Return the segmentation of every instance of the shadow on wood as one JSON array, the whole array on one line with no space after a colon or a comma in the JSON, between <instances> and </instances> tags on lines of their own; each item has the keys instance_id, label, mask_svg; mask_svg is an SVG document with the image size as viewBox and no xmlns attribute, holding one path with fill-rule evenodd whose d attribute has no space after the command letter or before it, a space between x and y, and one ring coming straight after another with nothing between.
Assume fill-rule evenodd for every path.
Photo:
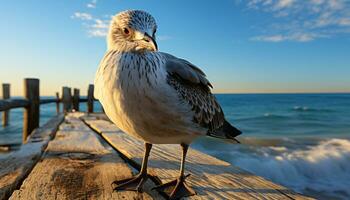
<instances>
[{"instance_id":1,"label":"shadow on wood","mask_svg":"<svg viewBox=\"0 0 350 200\"><path fill-rule=\"evenodd\" d=\"M56 135L55 139L50 142L41 160L33 169L19 190L14 192L10 199L21 199L25 200L30 199L107 199L163 199L157 192L149 190L154 186L151 181L148 184L146 192L141 194L131 191L117 192L113 192L111 184L114 180L121 179L132 175L132 171L130 168L109 145L103 143L98 139L96 134L87 127L79 118L82 114L80 113L69 113L60 127Z\"/></svg>"},{"instance_id":2,"label":"shadow on wood","mask_svg":"<svg viewBox=\"0 0 350 200\"><path fill-rule=\"evenodd\" d=\"M191 199L309 199L284 187L273 183L261 177L252 174L239 168L232 166L228 163L195 150L191 148L188 153L186 165L186 172L192 174L186 181L198 194L187 198ZM143 142L135 139L125 134L109 121L106 121L104 115L101 120L101 115L91 115L83 117L85 122L97 132L118 151L127 157L130 161L140 165L142 160L143 152ZM154 145L151 154L149 161L149 173L154 176L163 183L172 180L177 176L180 166L181 150L180 145Z\"/></svg>"}]
</instances>

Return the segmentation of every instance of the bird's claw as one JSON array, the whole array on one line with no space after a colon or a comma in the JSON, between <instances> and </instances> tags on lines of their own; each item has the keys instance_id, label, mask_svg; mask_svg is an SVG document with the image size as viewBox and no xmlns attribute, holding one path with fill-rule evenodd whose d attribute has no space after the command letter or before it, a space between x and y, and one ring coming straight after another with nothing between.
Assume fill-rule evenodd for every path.
<instances>
[{"instance_id":1,"label":"bird's claw","mask_svg":"<svg viewBox=\"0 0 350 200\"><path fill-rule=\"evenodd\" d=\"M188 174L188 175L177 178L177 179L164 184L162 184L153 188L152 190L157 190L157 191L167 195L170 200L174 200L179 199L183 197L191 196L196 194L196 192L185 183L185 179L191 174Z\"/></svg>"},{"instance_id":2,"label":"bird's claw","mask_svg":"<svg viewBox=\"0 0 350 200\"><path fill-rule=\"evenodd\" d=\"M112 183L113 190L116 191L132 191L143 192L143 186L146 181L148 178L147 174L139 174L133 177L121 180L117 180Z\"/></svg>"}]
</instances>

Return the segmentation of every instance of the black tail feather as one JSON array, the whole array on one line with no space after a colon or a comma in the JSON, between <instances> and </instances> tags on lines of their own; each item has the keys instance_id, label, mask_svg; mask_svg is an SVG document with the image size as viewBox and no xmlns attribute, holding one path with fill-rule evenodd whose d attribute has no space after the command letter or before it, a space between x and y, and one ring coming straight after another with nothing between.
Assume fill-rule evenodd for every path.
<instances>
[{"instance_id":1,"label":"black tail feather","mask_svg":"<svg viewBox=\"0 0 350 200\"><path fill-rule=\"evenodd\" d=\"M233 126L228 122L225 119L223 126L219 129L218 129L213 132L208 133L209 136L224 139L229 139L234 141L238 143L240 143L235 137L241 134L242 132Z\"/></svg>"},{"instance_id":2,"label":"black tail feather","mask_svg":"<svg viewBox=\"0 0 350 200\"><path fill-rule=\"evenodd\" d=\"M233 126L225 120L223 127L223 131L225 132L227 137L229 138L233 138L241 134L242 132Z\"/></svg>"}]
</instances>

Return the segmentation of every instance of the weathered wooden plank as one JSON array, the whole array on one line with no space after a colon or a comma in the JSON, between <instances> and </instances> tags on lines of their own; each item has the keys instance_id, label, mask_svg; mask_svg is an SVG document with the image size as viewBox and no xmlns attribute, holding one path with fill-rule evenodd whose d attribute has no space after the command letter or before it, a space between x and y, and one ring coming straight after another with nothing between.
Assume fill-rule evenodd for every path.
<instances>
[{"instance_id":1,"label":"weathered wooden plank","mask_svg":"<svg viewBox=\"0 0 350 200\"><path fill-rule=\"evenodd\" d=\"M282 186L278 185L238 168L233 166L226 162L192 149L190 149L188 153L186 165L186 171L192 174L187 181L190 186L198 193L196 196L189 197L189 199L309 199ZM130 159L140 164L143 156L143 143L125 134L109 121L103 120L98 120L91 117L85 117L85 122L98 132L119 151ZM163 182L167 182L174 178L178 173L180 162L181 153L179 145L154 145L151 154L149 162L149 174L156 176Z\"/></svg>"},{"instance_id":2,"label":"weathered wooden plank","mask_svg":"<svg viewBox=\"0 0 350 200\"><path fill-rule=\"evenodd\" d=\"M132 191L116 192L112 191L111 183L115 180L125 178L132 175L132 171L128 166L109 145L105 145L98 139L98 135L89 129L79 118L82 114L80 113L69 113L66 117L59 129L54 140L50 142L40 162L34 167L32 171L23 183L20 189L14 192L10 199L21 199L25 200L36 199L133 199L161 199L158 193L149 189L141 194ZM148 185L147 189L153 187L153 185Z\"/></svg>"},{"instance_id":3,"label":"weathered wooden plank","mask_svg":"<svg viewBox=\"0 0 350 200\"><path fill-rule=\"evenodd\" d=\"M43 151L46 147L50 138L54 135L59 125L63 119L63 115L59 115L48 122L43 126L35 130L29 139L28 143L21 146L20 150L7 154L0 156L0 200L8 198L16 188L18 188L25 177L27 176L39 159Z\"/></svg>"}]
</instances>

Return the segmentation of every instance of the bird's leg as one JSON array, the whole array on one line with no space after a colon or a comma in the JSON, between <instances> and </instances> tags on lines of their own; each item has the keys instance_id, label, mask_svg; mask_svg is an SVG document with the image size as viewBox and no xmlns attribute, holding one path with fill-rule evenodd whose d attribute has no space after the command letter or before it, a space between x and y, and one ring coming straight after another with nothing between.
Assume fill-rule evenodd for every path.
<instances>
[{"instance_id":1,"label":"bird's leg","mask_svg":"<svg viewBox=\"0 0 350 200\"><path fill-rule=\"evenodd\" d=\"M148 159L152 146L153 145L149 143L145 143L145 152L142 163L141 169L138 175L137 175L133 177L121 180L117 180L112 183L112 185L115 185L114 188L115 191L120 191L125 190L142 192L142 187L143 185L146 181L148 177L147 173L147 169Z\"/></svg>"},{"instance_id":2,"label":"bird's leg","mask_svg":"<svg viewBox=\"0 0 350 200\"><path fill-rule=\"evenodd\" d=\"M185 144L181 144L181 145L183 152L179 177L177 179L161 185L157 186L152 189L155 189L160 192L164 193L168 195L170 199L174 200L175 199L179 199L183 197L191 196L196 194L196 192L185 183L185 179L191 174L185 175L187 176L184 175L185 161L187 152L189 145Z\"/></svg>"}]
</instances>

